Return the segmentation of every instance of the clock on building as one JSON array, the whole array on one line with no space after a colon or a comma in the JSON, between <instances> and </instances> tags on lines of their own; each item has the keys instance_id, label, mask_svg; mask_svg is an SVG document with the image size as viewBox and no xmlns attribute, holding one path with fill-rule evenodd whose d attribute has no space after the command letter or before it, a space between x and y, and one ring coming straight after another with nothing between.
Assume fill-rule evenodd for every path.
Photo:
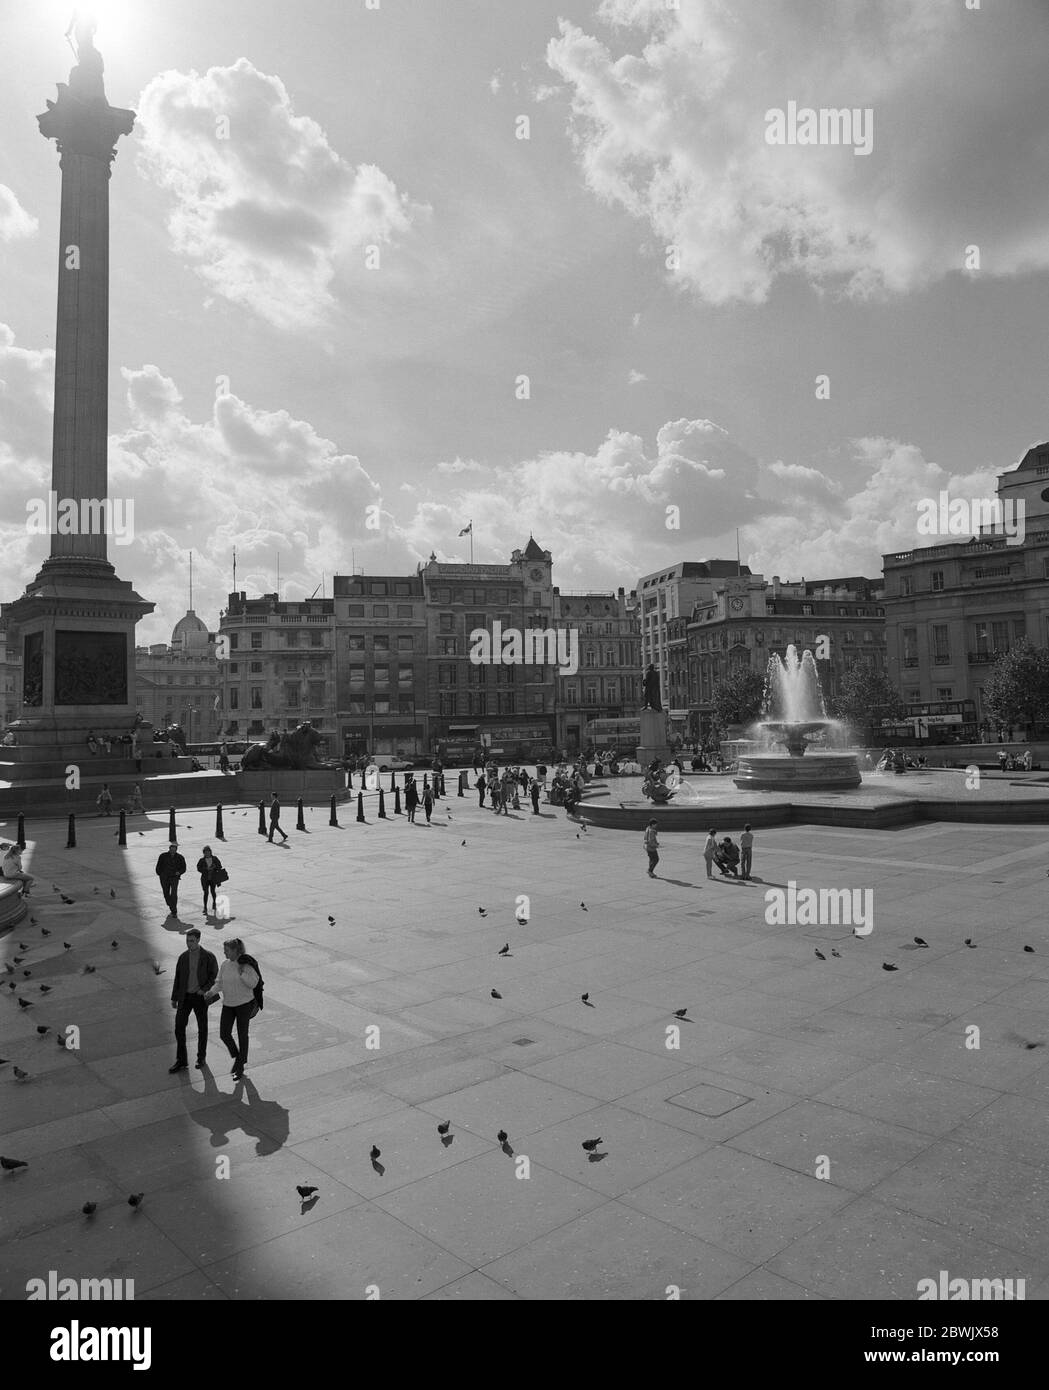
<instances>
[{"instance_id":1,"label":"clock on building","mask_svg":"<svg viewBox=\"0 0 1049 1390\"><path fill-rule=\"evenodd\" d=\"M540 582L543 578L543 571L537 568L533 568L530 572L530 577L535 582Z\"/></svg>"},{"instance_id":2,"label":"clock on building","mask_svg":"<svg viewBox=\"0 0 1049 1390\"><path fill-rule=\"evenodd\" d=\"M742 597L734 597L731 601L731 609L736 612L744 610L744 601Z\"/></svg>"}]
</instances>

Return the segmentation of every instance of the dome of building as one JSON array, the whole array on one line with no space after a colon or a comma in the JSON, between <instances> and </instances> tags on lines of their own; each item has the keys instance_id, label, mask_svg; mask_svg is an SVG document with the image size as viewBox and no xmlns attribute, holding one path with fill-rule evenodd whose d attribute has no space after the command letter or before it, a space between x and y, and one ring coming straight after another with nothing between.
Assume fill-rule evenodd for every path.
<instances>
[{"instance_id":1,"label":"dome of building","mask_svg":"<svg viewBox=\"0 0 1049 1390\"><path fill-rule=\"evenodd\" d=\"M207 627L191 608L176 624L172 632L171 647L180 647L183 651L196 650L206 650L208 646L209 634Z\"/></svg>"}]
</instances>

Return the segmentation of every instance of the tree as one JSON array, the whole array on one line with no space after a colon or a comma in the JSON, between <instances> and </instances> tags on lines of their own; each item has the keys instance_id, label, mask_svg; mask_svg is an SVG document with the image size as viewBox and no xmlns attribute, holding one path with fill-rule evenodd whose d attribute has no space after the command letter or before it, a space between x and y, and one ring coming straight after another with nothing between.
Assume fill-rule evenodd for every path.
<instances>
[{"instance_id":1,"label":"tree","mask_svg":"<svg viewBox=\"0 0 1049 1390\"><path fill-rule=\"evenodd\" d=\"M1002 728L1011 728L1016 725L1031 725L1049 720L1049 650L1034 647L1025 637L996 660L984 685L984 705L991 722Z\"/></svg>"},{"instance_id":2,"label":"tree","mask_svg":"<svg viewBox=\"0 0 1049 1390\"><path fill-rule=\"evenodd\" d=\"M763 704L765 684L765 676L744 667L732 671L715 685L712 694L713 718L718 729L723 730L734 724L748 725L758 718Z\"/></svg>"},{"instance_id":3,"label":"tree","mask_svg":"<svg viewBox=\"0 0 1049 1390\"><path fill-rule=\"evenodd\" d=\"M837 696L830 701L832 715L857 729L878 728L884 720L897 721L904 717L905 707L897 690L883 672L865 663L857 663L842 676Z\"/></svg>"}]
</instances>

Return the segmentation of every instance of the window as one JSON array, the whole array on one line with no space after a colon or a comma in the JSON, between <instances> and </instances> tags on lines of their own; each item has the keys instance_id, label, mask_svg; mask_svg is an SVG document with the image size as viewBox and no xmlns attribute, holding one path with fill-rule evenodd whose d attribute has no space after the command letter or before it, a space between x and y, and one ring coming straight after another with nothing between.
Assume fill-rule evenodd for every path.
<instances>
[{"instance_id":1,"label":"window","mask_svg":"<svg viewBox=\"0 0 1049 1390\"><path fill-rule=\"evenodd\" d=\"M252 686L250 691L251 703L251 708L261 710L263 707L263 694L262 687L258 686Z\"/></svg>"},{"instance_id":2,"label":"window","mask_svg":"<svg viewBox=\"0 0 1049 1390\"><path fill-rule=\"evenodd\" d=\"M992 635L992 649L1003 653L1009 650L1008 621L993 621L991 625Z\"/></svg>"},{"instance_id":3,"label":"window","mask_svg":"<svg viewBox=\"0 0 1049 1390\"><path fill-rule=\"evenodd\" d=\"M372 596L377 596L382 597L387 595L388 591L388 587L385 581L372 581L370 585L369 591Z\"/></svg>"},{"instance_id":4,"label":"window","mask_svg":"<svg viewBox=\"0 0 1049 1390\"><path fill-rule=\"evenodd\" d=\"M443 664L438 666L438 681L440 686L455 686L457 679L457 666L449 664Z\"/></svg>"},{"instance_id":5,"label":"window","mask_svg":"<svg viewBox=\"0 0 1049 1390\"><path fill-rule=\"evenodd\" d=\"M618 703L618 680L611 679L606 681L607 701L612 704Z\"/></svg>"},{"instance_id":6,"label":"window","mask_svg":"<svg viewBox=\"0 0 1049 1390\"><path fill-rule=\"evenodd\" d=\"M443 605L448 605L451 601L451 592L449 588L445 587L433 589L433 601L438 604Z\"/></svg>"},{"instance_id":7,"label":"window","mask_svg":"<svg viewBox=\"0 0 1049 1390\"><path fill-rule=\"evenodd\" d=\"M604 665L611 666L615 664L615 653L613 647L606 647L604 650Z\"/></svg>"},{"instance_id":8,"label":"window","mask_svg":"<svg viewBox=\"0 0 1049 1390\"><path fill-rule=\"evenodd\" d=\"M439 703L439 714L444 717L454 716L455 712L455 693L441 692L438 697Z\"/></svg>"},{"instance_id":9,"label":"window","mask_svg":"<svg viewBox=\"0 0 1049 1390\"><path fill-rule=\"evenodd\" d=\"M351 691L363 690L365 682L365 666L362 664L354 664L349 666L349 682Z\"/></svg>"},{"instance_id":10,"label":"window","mask_svg":"<svg viewBox=\"0 0 1049 1390\"><path fill-rule=\"evenodd\" d=\"M324 646L324 633L321 631L311 631L309 634L309 645L315 648Z\"/></svg>"},{"instance_id":11,"label":"window","mask_svg":"<svg viewBox=\"0 0 1049 1390\"><path fill-rule=\"evenodd\" d=\"M349 711L351 715L363 715L366 713L365 706L365 700L361 697L351 697L349 701Z\"/></svg>"},{"instance_id":12,"label":"window","mask_svg":"<svg viewBox=\"0 0 1049 1390\"><path fill-rule=\"evenodd\" d=\"M401 581L394 583L393 593L397 596L408 596L411 592L411 587L409 583Z\"/></svg>"},{"instance_id":13,"label":"window","mask_svg":"<svg viewBox=\"0 0 1049 1390\"><path fill-rule=\"evenodd\" d=\"M900 576L900 597L910 597L912 593L912 580L910 576Z\"/></svg>"},{"instance_id":14,"label":"window","mask_svg":"<svg viewBox=\"0 0 1049 1390\"><path fill-rule=\"evenodd\" d=\"M1026 634L1026 625L1024 619L1013 620L1013 638L1014 642L1018 642L1024 639Z\"/></svg>"},{"instance_id":15,"label":"window","mask_svg":"<svg viewBox=\"0 0 1049 1390\"><path fill-rule=\"evenodd\" d=\"M530 695L530 702L531 712L536 713L540 713L544 712L545 704L543 692L535 692Z\"/></svg>"},{"instance_id":16,"label":"window","mask_svg":"<svg viewBox=\"0 0 1049 1390\"><path fill-rule=\"evenodd\" d=\"M389 685L389 665L374 665L374 684L376 687Z\"/></svg>"},{"instance_id":17,"label":"window","mask_svg":"<svg viewBox=\"0 0 1049 1390\"><path fill-rule=\"evenodd\" d=\"M472 631L480 629L486 629L486 615L482 612L474 612L465 614L465 621L467 630Z\"/></svg>"},{"instance_id":18,"label":"window","mask_svg":"<svg viewBox=\"0 0 1049 1390\"><path fill-rule=\"evenodd\" d=\"M542 606L542 595L541 591L532 591L532 606L538 608Z\"/></svg>"},{"instance_id":19,"label":"window","mask_svg":"<svg viewBox=\"0 0 1049 1390\"><path fill-rule=\"evenodd\" d=\"M802 612L803 616L813 616L813 605L809 604L802 604Z\"/></svg>"},{"instance_id":20,"label":"window","mask_svg":"<svg viewBox=\"0 0 1049 1390\"><path fill-rule=\"evenodd\" d=\"M232 687L229 691L229 707L231 710L239 708L239 693L238 688Z\"/></svg>"},{"instance_id":21,"label":"window","mask_svg":"<svg viewBox=\"0 0 1049 1390\"><path fill-rule=\"evenodd\" d=\"M263 634L260 632L252 632L250 635L250 645L252 650L258 650L262 649L263 643Z\"/></svg>"},{"instance_id":22,"label":"window","mask_svg":"<svg viewBox=\"0 0 1049 1390\"><path fill-rule=\"evenodd\" d=\"M231 675L236 676L239 672L239 663L234 662L230 664L229 671Z\"/></svg>"},{"instance_id":23,"label":"window","mask_svg":"<svg viewBox=\"0 0 1049 1390\"><path fill-rule=\"evenodd\" d=\"M439 616L439 631L443 633L453 633L455 630L455 615L448 613L441 613Z\"/></svg>"},{"instance_id":24,"label":"window","mask_svg":"<svg viewBox=\"0 0 1049 1390\"><path fill-rule=\"evenodd\" d=\"M453 656L457 654L457 639L454 637L442 637L437 639L439 655L451 655Z\"/></svg>"},{"instance_id":25,"label":"window","mask_svg":"<svg viewBox=\"0 0 1049 1390\"><path fill-rule=\"evenodd\" d=\"M934 624L931 629L934 664L948 664L950 660L949 639L949 632L947 624Z\"/></svg>"},{"instance_id":26,"label":"window","mask_svg":"<svg viewBox=\"0 0 1049 1390\"><path fill-rule=\"evenodd\" d=\"M873 633L869 630L864 630L863 635L863 639L864 643L870 643L874 641Z\"/></svg>"},{"instance_id":27,"label":"window","mask_svg":"<svg viewBox=\"0 0 1049 1390\"><path fill-rule=\"evenodd\" d=\"M284 633L285 646L288 648L296 648L299 644L299 631L290 630Z\"/></svg>"},{"instance_id":28,"label":"window","mask_svg":"<svg viewBox=\"0 0 1049 1390\"><path fill-rule=\"evenodd\" d=\"M414 651L414 638L412 634L402 634L397 636L397 648L398 652L410 652Z\"/></svg>"},{"instance_id":29,"label":"window","mask_svg":"<svg viewBox=\"0 0 1049 1390\"><path fill-rule=\"evenodd\" d=\"M919 663L917 648L917 627L906 627L902 629L903 653L903 667L917 667Z\"/></svg>"},{"instance_id":30,"label":"window","mask_svg":"<svg viewBox=\"0 0 1049 1390\"><path fill-rule=\"evenodd\" d=\"M350 618L365 618L364 603L352 603L347 606L347 616Z\"/></svg>"},{"instance_id":31,"label":"window","mask_svg":"<svg viewBox=\"0 0 1049 1390\"><path fill-rule=\"evenodd\" d=\"M578 704L578 687L576 683L572 682L567 682L565 688L565 698L566 704L573 706Z\"/></svg>"},{"instance_id":32,"label":"window","mask_svg":"<svg viewBox=\"0 0 1049 1390\"><path fill-rule=\"evenodd\" d=\"M936 687L936 699L939 701L949 701L953 699L953 687Z\"/></svg>"},{"instance_id":33,"label":"window","mask_svg":"<svg viewBox=\"0 0 1049 1390\"><path fill-rule=\"evenodd\" d=\"M384 634L377 634L373 636L373 650L376 652L388 652L390 648L390 640L388 635Z\"/></svg>"},{"instance_id":34,"label":"window","mask_svg":"<svg viewBox=\"0 0 1049 1390\"><path fill-rule=\"evenodd\" d=\"M374 712L377 714L389 714L390 710L390 701L388 697L376 696L374 700Z\"/></svg>"},{"instance_id":35,"label":"window","mask_svg":"<svg viewBox=\"0 0 1049 1390\"><path fill-rule=\"evenodd\" d=\"M593 649L588 647L584 654L584 665L587 667L594 667L597 663L596 658L596 654Z\"/></svg>"},{"instance_id":36,"label":"window","mask_svg":"<svg viewBox=\"0 0 1049 1390\"><path fill-rule=\"evenodd\" d=\"M372 609L373 618L389 618L389 604L373 604Z\"/></svg>"},{"instance_id":37,"label":"window","mask_svg":"<svg viewBox=\"0 0 1049 1390\"><path fill-rule=\"evenodd\" d=\"M931 588L933 592L941 591L945 588L944 577L944 572L941 570L936 570L931 572Z\"/></svg>"},{"instance_id":38,"label":"window","mask_svg":"<svg viewBox=\"0 0 1049 1390\"><path fill-rule=\"evenodd\" d=\"M308 681L308 695L309 707L314 708L325 705L326 700L326 687L324 681Z\"/></svg>"},{"instance_id":39,"label":"window","mask_svg":"<svg viewBox=\"0 0 1049 1390\"><path fill-rule=\"evenodd\" d=\"M593 683L587 682L585 686L585 703L589 705L595 705L597 702L597 686Z\"/></svg>"},{"instance_id":40,"label":"window","mask_svg":"<svg viewBox=\"0 0 1049 1390\"><path fill-rule=\"evenodd\" d=\"M261 674L263 669L263 663L260 661L253 661L249 663L249 670L250 674Z\"/></svg>"},{"instance_id":41,"label":"window","mask_svg":"<svg viewBox=\"0 0 1049 1390\"><path fill-rule=\"evenodd\" d=\"M284 692L283 703L286 708L290 708L297 709L299 704L299 684L296 682L286 682L284 685Z\"/></svg>"},{"instance_id":42,"label":"window","mask_svg":"<svg viewBox=\"0 0 1049 1390\"><path fill-rule=\"evenodd\" d=\"M352 635L348 637L347 647L349 651L358 652L363 652L365 649L365 639L363 635Z\"/></svg>"},{"instance_id":43,"label":"window","mask_svg":"<svg viewBox=\"0 0 1049 1390\"><path fill-rule=\"evenodd\" d=\"M398 714L405 715L411 716L414 712L414 702L413 697L401 695L398 699Z\"/></svg>"},{"instance_id":44,"label":"window","mask_svg":"<svg viewBox=\"0 0 1049 1390\"><path fill-rule=\"evenodd\" d=\"M398 685L401 687L412 687L414 674L413 669L410 665L401 665L398 669Z\"/></svg>"},{"instance_id":45,"label":"window","mask_svg":"<svg viewBox=\"0 0 1049 1390\"><path fill-rule=\"evenodd\" d=\"M395 608L397 618L412 618L414 610L412 604L398 604Z\"/></svg>"}]
</instances>

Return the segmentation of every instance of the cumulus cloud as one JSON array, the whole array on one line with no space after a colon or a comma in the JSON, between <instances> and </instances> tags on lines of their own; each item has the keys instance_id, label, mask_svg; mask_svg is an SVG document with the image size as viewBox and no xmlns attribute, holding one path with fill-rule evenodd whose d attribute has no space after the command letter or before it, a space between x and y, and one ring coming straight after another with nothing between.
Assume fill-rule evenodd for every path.
<instances>
[{"instance_id":1,"label":"cumulus cloud","mask_svg":"<svg viewBox=\"0 0 1049 1390\"><path fill-rule=\"evenodd\" d=\"M466 472L478 472L483 471L483 465L475 460L467 460L457 457L451 461L439 461L436 466L436 471L443 474L454 475Z\"/></svg>"},{"instance_id":2,"label":"cumulus cloud","mask_svg":"<svg viewBox=\"0 0 1049 1390\"><path fill-rule=\"evenodd\" d=\"M995 16L917 0L872 6L868 0L837 0L786 6L779 0L695 0L669 11L662 0L604 0L598 11L616 43L641 47L616 58L609 43L564 20L547 50L547 62L571 91L571 134L588 185L599 198L622 207L658 238L660 264L671 245L679 251L676 281L710 303L763 302L778 277L796 273L816 286L859 297L912 291L962 268L965 246L981 245L983 271L1000 276L1049 266L1049 144L1044 137L1044 19L1035 4L1018 3ZM857 159L850 148L767 145L765 114L793 100L800 106L873 110L873 154Z\"/></svg>"},{"instance_id":3,"label":"cumulus cloud","mask_svg":"<svg viewBox=\"0 0 1049 1390\"><path fill-rule=\"evenodd\" d=\"M262 73L243 57L230 67L213 67L204 74L165 72L150 82L139 99L141 169L175 199L167 222L176 252L188 258L213 291L282 328L301 329L323 323L336 304L333 282L352 257L355 266L363 261L363 248L403 238L428 210L401 193L386 173L370 163L352 167L332 148L323 129L313 119L295 114L291 97L279 77Z\"/></svg>"},{"instance_id":4,"label":"cumulus cloud","mask_svg":"<svg viewBox=\"0 0 1049 1390\"><path fill-rule=\"evenodd\" d=\"M7 242L34 235L38 228L38 220L22 207L15 193L6 185L0 183L0 241Z\"/></svg>"},{"instance_id":5,"label":"cumulus cloud","mask_svg":"<svg viewBox=\"0 0 1049 1390\"><path fill-rule=\"evenodd\" d=\"M628 375L628 384L632 385L648 380L647 376L643 373L632 368Z\"/></svg>"}]
</instances>

